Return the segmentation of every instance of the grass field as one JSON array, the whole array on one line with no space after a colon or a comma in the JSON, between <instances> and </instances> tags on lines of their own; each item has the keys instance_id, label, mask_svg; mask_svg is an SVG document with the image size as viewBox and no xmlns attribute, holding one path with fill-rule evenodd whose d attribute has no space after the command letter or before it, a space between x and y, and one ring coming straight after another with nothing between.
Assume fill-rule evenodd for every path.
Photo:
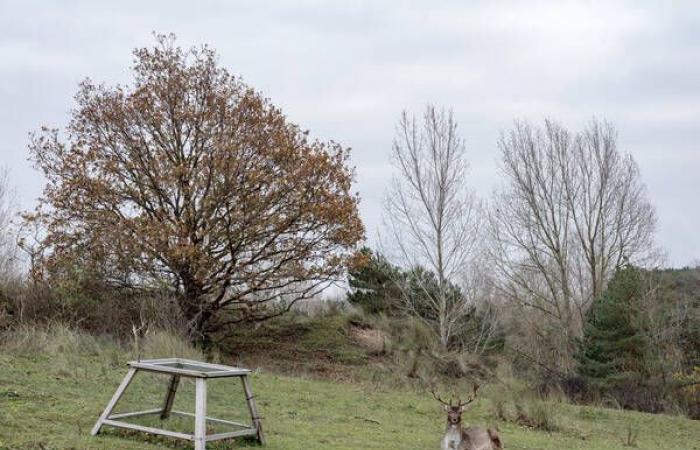
<instances>
[{"instance_id":1,"label":"grass field","mask_svg":"<svg viewBox=\"0 0 700 450\"><path fill-rule=\"evenodd\" d=\"M98 437L90 437L89 430L126 371L123 362L133 355L112 343L63 330L59 332L25 336L22 341L3 345L0 349L0 449L141 449L190 448L187 443L108 429ZM438 449L444 418L436 402L425 393L409 389L384 388L362 383L343 383L275 375L261 371L251 377L264 421L269 449L289 450L338 449ZM675 417L559 404L552 404L559 430L549 433L493 420L488 398L482 398L464 417L468 423L496 425L500 431L507 449L537 449L608 450L629 448L623 444L629 429L636 435L636 449L689 450L700 449L700 422ZM221 380L210 383L209 410L211 415L232 419L245 417L245 407L239 384ZM161 404L167 380L153 375L138 375L119 410L154 408ZM174 408L192 411L194 392L192 383L183 383ZM188 351L173 344L144 350L144 356L170 356ZM255 443L239 440L228 444L209 445L213 449L231 448L242 449L259 448ZM184 431L192 428L192 422L172 420L164 426Z\"/></svg>"}]
</instances>

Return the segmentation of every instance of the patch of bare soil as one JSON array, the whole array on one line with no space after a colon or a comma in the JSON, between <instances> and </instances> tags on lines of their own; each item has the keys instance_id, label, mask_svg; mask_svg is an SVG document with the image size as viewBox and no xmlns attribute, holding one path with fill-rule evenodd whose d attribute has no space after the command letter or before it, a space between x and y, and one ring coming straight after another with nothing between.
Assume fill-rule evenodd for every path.
<instances>
[{"instance_id":1,"label":"patch of bare soil","mask_svg":"<svg viewBox=\"0 0 700 450\"><path fill-rule=\"evenodd\" d=\"M349 336L356 343L372 354L378 354L384 352L386 347L386 343L389 337L385 331L376 329L356 327L352 326L349 330Z\"/></svg>"}]
</instances>

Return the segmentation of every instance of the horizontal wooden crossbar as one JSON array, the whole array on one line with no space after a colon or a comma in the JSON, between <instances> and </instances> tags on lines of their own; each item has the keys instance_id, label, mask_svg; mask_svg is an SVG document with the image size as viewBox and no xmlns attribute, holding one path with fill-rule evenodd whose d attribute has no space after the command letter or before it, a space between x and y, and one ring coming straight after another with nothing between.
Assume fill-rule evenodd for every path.
<instances>
[{"instance_id":1,"label":"horizontal wooden crossbar","mask_svg":"<svg viewBox=\"0 0 700 450\"><path fill-rule=\"evenodd\" d=\"M250 424L246 424L222 419L206 416L205 419L208 422L216 423L220 424L246 428L251 428ZM173 410L171 414L182 416L191 417L195 417L195 414L187 412Z\"/></svg>"},{"instance_id":2,"label":"horizontal wooden crossbar","mask_svg":"<svg viewBox=\"0 0 700 450\"><path fill-rule=\"evenodd\" d=\"M194 440L194 435L166 430L134 424L110 419L105 419L102 423L113 427L129 429L170 437L188 440Z\"/></svg>"},{"instance_id":3,"label":"horizontal wooden crossbar","mask_svg":"<svg viewBox=\"0 0 700 450\"><path fill-rule=\"evenodd\" d=\"M219 433L206 436L205 441L212 441L228 439L237 437L248 436L254 436L257 434L257 430L253 428L231 432Z\"/></svg>"},{"instance_id":4,"label":"horizontal wooden crossbar","mask_svg":"<svg viewBox=\"0 0 700 450\"><path fill-rule=\"evenodd\" d=\"M113 414L108 417L110 420L127 418L132 417L138 417L147 415L158 414L162 412L162 408L156 408L147 410L133 412L129 412ZM250 425L238 422L221 419L208 416L204 418L208 422L248 429L253 429ZM174 415L189 417L195 417L195 414L187 412L175 410L171 412Z\"/></svg>"},{"instance_id":5,"label":"horizontal wooden crossbar","mask_svg":"<svg viewBox=\"0 0 700 450\"><path fill-rule=\"evenodd\" d=\"M171 437L189 440L194 440L194 435L190 434L177 432L120 421L113 419L141 416L160 413L162 410L160 408L141 411L114 414L104 421L104 425L114 426L113 427L129 429ZM245 436L254 436L258 433L255 428L245 424L211 417L205 417L208 422L216 423L244 428L236 431L219 433L206 436L206 441L214 441L228 439ZM172 414L190 417L196 416L191 413L180 411L172 411Z\"/></svg>"},{"instance_id":6,"label":"horizontal wooden crossbar","mask_svg":"<svg viewBox=\"0 0 700 450\"><path fill-rule=\"evenodd\" d=\"M135 417L153 414L161 413L163 409L159 408L154 409L146 410L143 411L129 412L124 413L112 414L107 419L117 419L131 417Z\"/></svg>"}]
</instances>

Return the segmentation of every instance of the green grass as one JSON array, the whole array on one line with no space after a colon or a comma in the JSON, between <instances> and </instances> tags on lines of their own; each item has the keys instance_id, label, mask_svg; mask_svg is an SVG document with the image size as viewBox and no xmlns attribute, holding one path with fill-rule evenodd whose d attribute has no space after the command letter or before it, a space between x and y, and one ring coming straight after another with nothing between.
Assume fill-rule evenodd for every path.
<instances>
[{"instance_id":1,"label":"green grass","mask_svg":"<svg viewBox=\"0 0 700 450\"><path fill-rule=\"evenodd\" d=\"M222 345L227 353L238 355L244 362L267 367L275 367L276 372L287 372L315 374L327 377L337 371L346 372L351 367L360 368L367 365L370 359L366 350L354 343L348 334L348 318L338 314L325 317L306 317L302 315L296 316L291 314L261 323L257 328L242 327L234 331Z\"/></svg>"},{"instance_id":2,"label":"green grass","mask_svg":"<svg viewBox=\"0 0 700 450\"><path fill-rule=\"evenodd\" d=\"M88 432L127 370L123 363L132 355L108 341L68 334L52 340L51 335L26 339L18 344L0 346L0 449L138 449L191 448L188 443L108 429L98 437L91 437ZM284 450L375 449L438 449L444 418L438 406L428 394L411 389L383 388L374 384L335 382L257 372L252 378L268 440L267 448ZM637 449L687 450L700 449L700 423L676 417L558 404L553 405L558 426L556 432L541 432L493 419L489 400L484 397L463 418L470 424L497 426L508 449L604 450L627 449L622 443L630 427L636 433ZM209 414L224 418L245 418L245 408L239 384L219 379L210 383ZM166 380L153 375L138 375L118 410L145 409L159 406L163 398ZM193 405L193 384L182 383L174 408L192 411ZM181 348L160 344L160 348L150 348L144 343L144 356L169 356ZM246 449L259 448L254 442L239 440L229 444L208 445L213 449L231 448ZM175 419L166 425L184 431L193 426L189 421Z\"/></svg>"}]
</instances>

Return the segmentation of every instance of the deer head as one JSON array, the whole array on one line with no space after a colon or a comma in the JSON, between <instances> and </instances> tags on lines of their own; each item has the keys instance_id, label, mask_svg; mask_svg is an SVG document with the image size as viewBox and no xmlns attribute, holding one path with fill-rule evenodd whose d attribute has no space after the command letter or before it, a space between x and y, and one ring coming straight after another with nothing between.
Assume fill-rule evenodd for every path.
<instances>
[{"instance_id":1,"label":"deer head","mask_svg":"<svg viewBox=\"0 0 700 450\"><path fill-rule=\"evenodd\" d=\"M447 420L448 426L451 425L459 426L461 423L461 416L466 408L466 406L473 402L477 397L478 385L474 385L472 395L465 401L458 399L454 405L452 399L448 402L445 401L437 395L434 389L430 391L434 398L443 405L443 408L447 414Z\"/></svg>"},{"instance_id":2,"label":"deer head","mask_svg":"<svg viewBox=\"0 0 700 450\"><path fill-rule=\"evenodd\" d=\"M472 394L465 402L457 398L456 405L451 398L449 402L445 401L435 393L434 388L430 391L434 398L443 405L445 412L447 412L447 426L441 442L441 450L501 450L503 446L497 430L491 428L473 427L464 428L461 423L461 416L467 406L477 398L477 393L479 386L474 384Z\"/></svg>"}]
</instances>

